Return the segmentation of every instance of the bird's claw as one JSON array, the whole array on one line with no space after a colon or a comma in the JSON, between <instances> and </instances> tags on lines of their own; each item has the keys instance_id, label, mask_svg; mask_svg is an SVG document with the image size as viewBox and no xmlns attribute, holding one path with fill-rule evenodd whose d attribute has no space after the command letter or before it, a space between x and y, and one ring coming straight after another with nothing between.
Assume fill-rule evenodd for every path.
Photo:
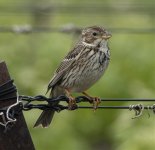
<instances>
[{"instance_id":1,"label":"bird's claw","mask_svg":"<svg viewBox=\"0 0 155 150\"><path fill-rule=\"evenodd\" d=\"M68 110L73 110L77 109L77 106L75 98L71 97L69 97L68 108Z\"/></svg>"},{"instance_id":2,"label":"bird's claw","mask_svg":"<svg viewBox=\"0 0 155 150\"><path fill-rule=\"evenodd\" d=\"M90 103L93 103L93 110L95 111L98 107L101 102L101 99L98 97L90 97L89 100Z\"/></svg>"},{"instance_id":3,"label":"bird's claw","mask_svg":"<svg viewBox=\"0 0 155 150\"><path fill-rule=\"evenodd\" d=\"M86 93L87 92L81 92L89 99L87 100L91 103L93 103L93 109L94 111L99 107L97 106L101 103L101 99L98 97L93 97Z\"/></svg>"}]
</instances>

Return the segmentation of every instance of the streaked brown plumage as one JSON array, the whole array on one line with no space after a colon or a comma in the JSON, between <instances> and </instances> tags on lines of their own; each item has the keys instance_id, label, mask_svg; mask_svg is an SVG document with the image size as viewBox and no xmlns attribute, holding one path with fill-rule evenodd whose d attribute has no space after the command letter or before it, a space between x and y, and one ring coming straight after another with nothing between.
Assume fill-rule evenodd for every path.
<instances>
[{"instance_id":1,"label":"streaked brown plumage","mask_svg":"<svg viewBox=\"0 0 155 150\"><path fill-rule=\"evenodd\" d=\"M55 72L55 73L48 86L48 91L51 90L51 97L56 97L65 94L70 98L69 108L72 109L72 105L76 105L74 99L71 95L70 93L73 92L80 92L88 96L89 95L84 92L85 91L91 87L97 80L99 80L104 73L109 63L110 57L109 49L108 44L108 40L111 36L111 34L103 28L101 27L95 26L91 26L93 27L88 27L83 30L79 41L75 46L68 54L61 63ZM51 122L55 111L53 110L49 110L47 111L43 111L34 126L42 125L43 127L47 127ZM50 104L53 105L57 105L55 104Z\"/></svg>"}]
</instances>

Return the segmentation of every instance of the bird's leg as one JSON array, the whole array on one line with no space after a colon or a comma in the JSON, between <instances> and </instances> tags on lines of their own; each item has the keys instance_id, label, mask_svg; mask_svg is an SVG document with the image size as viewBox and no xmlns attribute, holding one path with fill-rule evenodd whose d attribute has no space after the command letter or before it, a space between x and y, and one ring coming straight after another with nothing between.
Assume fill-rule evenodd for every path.
<instances>
[{"instance_id":1,"label":"bird's leg","mask_svg":"<svg viewBox=\"0 0 155 150\"><path fill-rule=\"evenodd\" d=\"M82 94L83 94L87 97L88 97L90 103L93 103L93 107L95 111L96 110L98 106L101 102L101 99L98 97L93 97L86 93L87 92L82 92Z\"/></svg>"},{"instance_id":2,"label":"bird's leg","mask_svg":"<svg viewBox=\"0 0 155 150\"><path fill-rule=\"evenodd\" d=\"M68 90L70 89L65 89L66 96L69 98L68 107L69 110L73 110L77 108L77 106L75 98L72 96L70 91Z\"/></svg>"}]
</instances>

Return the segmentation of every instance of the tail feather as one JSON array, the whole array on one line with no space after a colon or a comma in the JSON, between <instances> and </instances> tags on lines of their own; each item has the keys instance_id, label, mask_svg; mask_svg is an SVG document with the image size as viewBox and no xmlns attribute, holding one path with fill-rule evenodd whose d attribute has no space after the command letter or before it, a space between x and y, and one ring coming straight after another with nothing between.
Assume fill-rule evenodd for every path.
<instances>
[{"instance_id":1,"label":"tail feather","mask_svg":"<svg viewBox=\"0 0 155 150\"><path fill-rule=\"evenodd\" d=\"M37 127L41 125L43 128L48 127L52 121L53 117L55 113L55 110L44 110L39 117L34 125L34 127ZM55 86L51 91L50 97L53 97L54 98L64 94L64 90L58 86ZM60 102L56 102L55 104L50 104L52 105L56 105Z\"/></svg>"},{"instance_id":2,"label":"tail feather","mask_svg":"<svg viewBox=\"0 0 155 150\"><path fill-rule=\"evenodd\" d=\"M50 124L53 118L55 111L53 110L44 110L39 117L34 125L34 127L39 127L37 126L42 125L43 128L48 127Z\"/></svg>"}]
</instances>

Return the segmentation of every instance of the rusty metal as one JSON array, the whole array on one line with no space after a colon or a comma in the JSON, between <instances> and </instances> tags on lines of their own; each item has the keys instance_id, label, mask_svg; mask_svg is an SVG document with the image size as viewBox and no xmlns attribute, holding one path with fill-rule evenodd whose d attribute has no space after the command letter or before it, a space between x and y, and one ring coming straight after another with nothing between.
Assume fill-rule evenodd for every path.
<instances>
[{"instance_id":1,"label":"rusty metal","mask_svg":"<svg viewBox=\"0 0 155 150\"><path fill-rule=\"evenodd\" d=\"M35 150L30 134L25 121L22 111L20 111L17 117L17 121L11 124L5 129L5 127L1 126L0 127L0 150ZM17 102L17 94L15 90L14 92L3 96L4 97L0 97L0 108L8 107L9 106ZM0 62L0 85L2 85L10 80L10 76L6 66L5 62ZM8 87L12 86L12 83L9 84L4 87L6 88L10 88ZM14 97L14 99L9 99L9 96L10 97ZM5 99L7 99L8 97L8 100ZM3 101L4 98L5 100ZM0 90L2 90L1 88Z\"/></svg>"}]
</instances>

